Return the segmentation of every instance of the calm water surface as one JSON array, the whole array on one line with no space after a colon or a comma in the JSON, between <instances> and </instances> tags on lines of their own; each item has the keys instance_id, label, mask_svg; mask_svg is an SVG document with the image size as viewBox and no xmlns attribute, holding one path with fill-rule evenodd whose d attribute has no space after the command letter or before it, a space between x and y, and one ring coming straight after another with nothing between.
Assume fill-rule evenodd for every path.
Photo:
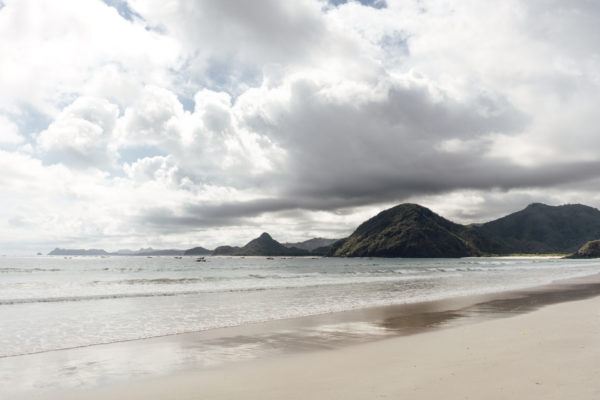
<instances>
[{"instance_id":1,"label":"calm water surface","mask_svg":"<svg viewBox=\"0 0 600 400\"><path fill-rule=\"evenodd\" d=\"M474 294L489 293L545 284L556 280L595 274L600 271L600 262L587 260L479 258L475 259L419 259L275 258L241 258L207 257L207 262L196 262L192 256L179 259L172 257L71 257L1 257L0 265L0 357L14 356L54 350L242 325L256 322L319 314L377 306L425 301Z\"/></svg>"}]
</instances>

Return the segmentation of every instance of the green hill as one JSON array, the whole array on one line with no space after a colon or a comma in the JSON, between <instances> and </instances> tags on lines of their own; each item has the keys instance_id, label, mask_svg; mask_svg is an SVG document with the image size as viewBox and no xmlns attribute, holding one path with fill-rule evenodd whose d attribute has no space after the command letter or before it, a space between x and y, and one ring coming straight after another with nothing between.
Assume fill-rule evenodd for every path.
<instances>
[{"instance_id":1,"label":"green hill","mask_svg":"<svg viewBox=\"0 0 600 400\"><path fill-rule=\"evenodd\" d=\"M523 210L484 224L466 226L454 223L421 206L414 204L402 204L384 211L360 225L352 235L333 244L329 248L327 255L334 256L365 257L457 257L487 255L573 253L586 242L600 238L600 211L594 208L578 204L572 205L552 206L536 203L530 205Z\"/></svg>"},{"instance_id":2,"label":"green hill","mask_svg":"<svg viewBox=\"0 0 600 400\"><path fill-rule=\"evenodd\" d=\"M595 240L588 242L584 245L575 253L565 258L583 259L596 258L600 258L600 240Z\"/></svg>"},{"instance_id":3,"label":"green hill","mask_svg":"<svg viewBox=\"0 0 600 400\"><path fill-rule=\"evenodd\" d=\"M312 252L317 249L324 248L334 243L340 239L313 238L302 242L290 243L283 243L284 246L290 248L294 247Z\"/></svg>"},{"instance_id":4,"label":"green hill","mask_svg":"<svg viewBox=\"0 0 600 400\"><path fill-rule=\"evenodd\" d=\"M218 247L214 250L213 255L249 256L303 256L311 254L307 250L299 249L294 247L290 248L284 246L275 240L267 233L263 233L262 235L248 243L243 247L223 246Z\"/></svg>"},{"instance_id":5,"label":"green hill","mask_svg":"<svg viewBox=\"0 0 600 400\"><path fill-rule=\"evenodd\" d=\"M195 247L187 250L185 250L184 255L208 255L212 254L212 251L202 247Z\"/></svg>"},{"instance_id":6,"label":"green hill","mask_svg":"<svg viewBox=\"0 0 600 400\"><path fill-rule=\"evenodd\" d=\"M415 204L402 204L382 212L360 225L350 237L341 240L333 244L330 249L329 255L355 257L416 257L427 258L476 256L482 254L475 243L488 240L480 237L479 233L474 228L457 224L445 219L426 208Z\"/></svg>"},{"instance_id":7,"label":"green hill","mask_svg":"<svg viewBox=\"0 0 600 400\"><path fill-rule=\"evenodd\" d=\"M522 210L499 219L481 225L477 229L501 243L500 247L496 249L480 248L486 252L503 254L516 253L573 253L586 242L600 238L600 211L594 208L579 204L556 206L534 203Z\"/></svg>"},{"instance_id":8,"label":"green hill","mask_svg":"<svg viewBox=\"0 0 600 400\"><path fill-rule=\"evenodd\" d=\"M225 246L220 246L214 249L213 251L213 255L238 255L237 252L241 251L241 247L235 246L223 245Z\"/></svg>"}]
</instances>

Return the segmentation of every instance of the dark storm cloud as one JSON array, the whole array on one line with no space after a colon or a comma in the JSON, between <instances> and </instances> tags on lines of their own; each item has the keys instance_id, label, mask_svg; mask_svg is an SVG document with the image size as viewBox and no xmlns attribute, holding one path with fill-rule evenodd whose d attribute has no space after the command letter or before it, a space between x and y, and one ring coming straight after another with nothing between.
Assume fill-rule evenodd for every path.
<instances>
[{"instance_id":1,"label":"dark storm cloud","mask_svg":"<svg viewBox=\"0 0 600 400\"><path fill-rule=\"evenodd\" d=\"M164 229L171 228L175 230L182 226L200 228L239 225L252 225L250 218L259 216L265 213L278 212L287 212L300 213L304 210L334 210L343 206L351 206L361 203L352 200L348 201L341 199L328 199L320 200L312 198L297 199L279 198L264 198L254 200L225 202L217 204L189 204L184 206L180 212L176 214L173 210L164 208L148 210L138 218L138 222L160 227Z\"/></svg>"},{"instance_id":2,"label":"dark storm cloud","mask_svg":"<svg viewBox=\"0 0 600 400\"><path fill-rule=\"evenodd\" d=\"M422 191L433 192L459 186L469 187L475 177L478 181L487 181L488 186L502 186L493 182L494 169L500 165L483 160L483 153L489 144L489 135L498 132L516 132L527 124L528 118L502 99L482 97L466 105L450 100L434 101L425 89L393 86L380 99L360 103L347 99L332 101L320 95L319 88L309 82L298 82L293 89L289 107L275 118L277 124L273 125L259 118L248 118L250 127L266 133L289 152L286 180L286 190L290 195L370 198L373 191L382 196L391 193ZM458 140L470 144L471 147L452 155L439 149L446 140ZM509 163L499 164L504 167L512 167Z\"/></svg>"},{"instance_id":3,"label":"dark storm cloud","mask_svg":"<svg viewBox=\"0 0 600 400\"><path fill-rule=\"evenodd\" d=\"M494 133L515 134L527 126L530 119L501 98L483 97L464 104L449 100L433 101L424 89L392 87L384 99L359 106L349 103L331 103L318 97L310 87L304 84L295 90L292 102L294 114L280 116L281 123L270 132L282 141L291 154L289 184L287 188L289 195L313 198L353 198L368 203L423 194L446 192L458 189L474 189L532 187L546 187L575 180L580 181L590 179L600 172L600 165L596 162L562 162L558 159L550 165L523 166L506 159L493 158L486 154L491 142L490 138ZM444 152L441 148L446 140L459 140L454 152Z\"/></svg>"},{"instance_id":4,"label":"dark storm cloud","mask_svg":"<svg viewBox=\"0 0 600 400\"><path fill-rule=\"evenodd\" d=\"M176 232L181 226L199 228L239 225L252 225L248 218L258 216L266 212L273 212L298 208L300 204L292 200L280 199L261 199L242 202L226 202L219 204L191 204L185 205L180 213L175 213L172 209L164 208L157 208L145 211L138 219L138 223L154 226L158 226L162 230L172 229Z\"/></svg>"},{"instance_id":5,"label":"dark storm cloud","mask_svg":"<svg viewBox=\"0 0 600 400\"><path fill-rule=\"evenodd\" d=\"M293 86L289 107L283 107L277 117L268 121L252 114L245 120L249 129L263 133L287 151L287 162L282 169L268 175L248 179L244 186L269 185L279 188L277 196L247 201L233 201L209 204L186 204L176 212L165 210L152 210L140 218L147 223L163 227L209 227L244 224L252 224L251 218L266 214L293 210L304 211L335 211L359 206L403 201L414 196L446 193L461 189L487 190L492 189L503 191L518 188L552 187L570 182L582 182L596 177L600 171L600 162L562 162L525 166L507 159L490 157L487 152L491 143L490 136L497 133L516 134L528 125L530 119L499 96L484 96L462 103L443 97L434 100L426 89L416 86L403 87L394 85L376 100L352 101L352 97L335 100L320 94L320 88L312 82L302 81ZM451 151L444 150L443 143L448 140L460 141Z\"/></svg>"},{"instance_id":6,"label":"dark storm cloud","mask_svg":"<svg viewBox=\"0 0 600 400\"><path fill-rule=\"evenodd\" d=\"M163 230L176 230L183 226L199 228L239 225L253 225L251 218L260 216L266 213L279 213L292 210L299 212L306 211L336 211L359 206L389 202L401 202L412 196L443 193L459 189L490 189L504 191L517 188L550 187L576 181L580 182L596 178L600 170L600 162L582 162L536 167L519 167L493 163L463 166L459 176L450 176L439 169L433 173L414 170L402 174L364 178L357 176L349 180L346 185L332 185L326 188L311 188L315 191L300 196L294 195L245 201L226 202L218 204L187 204L178 214L170 209L153 209L140 216L139 222L159 227ZM520 206L529 202L545 200L523 195L511 198L515 211ZM464 214L457 217L479 219L479 214ZM506 209L506 204L499 203L499 208ZM480 216L488 216L489 211Z\"/></svg>"}]
</instances>

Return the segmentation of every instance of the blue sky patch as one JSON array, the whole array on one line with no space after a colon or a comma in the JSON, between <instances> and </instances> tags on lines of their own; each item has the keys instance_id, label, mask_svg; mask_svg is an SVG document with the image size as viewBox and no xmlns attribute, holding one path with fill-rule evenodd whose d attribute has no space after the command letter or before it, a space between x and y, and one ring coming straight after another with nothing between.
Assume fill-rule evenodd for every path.
<instances>
[{"instance_id":1,"label":"blue sky patch","mask_svg":"<svg viewBox=\"0 0 600 400\"><path fill-rule=\"evenodd\" d=\"M132 22L134 19L143 19L140 14L131 9L126 0L103 0L104 3L109 6L115 8L122 17Z\"/></svg>"},{"instance_id":2,"label":"blue sky patch","mask_svg":"<svg viewBox=\"0 0 600 400\"><path fill-rule=\"evenodd\" d=\"M387 8L387 4L385 0L355 0L365 6L373 7L378 9ZM349 0L329 0L329 3L335 5L333 6L338 6L349 2Z\"/></svg>"}]
</instances>

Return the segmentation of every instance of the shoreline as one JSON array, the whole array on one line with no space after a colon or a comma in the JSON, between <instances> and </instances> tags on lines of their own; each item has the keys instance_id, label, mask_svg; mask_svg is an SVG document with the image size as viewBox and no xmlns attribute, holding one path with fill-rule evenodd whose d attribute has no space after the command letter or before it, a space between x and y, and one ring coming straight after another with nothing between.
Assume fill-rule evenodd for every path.
<instances>
[{"instance_id":1,"label":"shoreline","mask_svg":"<svg viewBox=\"0 0 600 400\"><path fill-rule=\"evenodd\" d=\"M492 313L492 318L473 319L439 329L440 325L418 332L361 343L330 348L290 352L198 370L191 370L156 378L61 394L51 398L91 400L113 398L146 399L294 399L359 399L384 397L422 399L441 398L452 399L475 398L497 399L514 398L541 399L596 399L600 394L600 365L597 361L600 354L597 338L600 333L600 307L599 278L596 274L593 281L559 282L554 288L538 287L516 296L495 299L464 308L473 312Z\"/></svg>"},{"instance_id":2,"label":"shoreline","mask_svg":"<svg viewBox=\"0 0 600 400\"><path fill-rule=\"evenodd\" d=\"M250 324L241 326L122 342L15 357L11 360L0 360L0 371L10 369L12 364L27 369L55 368L54 374L60 377L65 374L65 359L70 360L67 368L71 371L60 395L54 396L56 388L45 391L42 385L37 398L49 399L66 397L73 390L77 390L82 399L98 391L136 387L135 391L142 390L144 385L190 374L200 376L217 371L225 372L248 365L260 364L283 358L292 359L325 352L334 356L362 346L475 326L504 320L508 317L528 315L533 311L554 304L600 297L600 273L586 277L570 279L532 288L417 303L377 307ZM99 375L89 383L69 386L69 379L80 379L91 373ZM106 360L107 355L118 354L117 360ZM23 394L23 398L31 398L31 392ZM104 364L97 365L99 358ZM16 392L14 398L19 398Z\"/></svg>"}]
</instances>

